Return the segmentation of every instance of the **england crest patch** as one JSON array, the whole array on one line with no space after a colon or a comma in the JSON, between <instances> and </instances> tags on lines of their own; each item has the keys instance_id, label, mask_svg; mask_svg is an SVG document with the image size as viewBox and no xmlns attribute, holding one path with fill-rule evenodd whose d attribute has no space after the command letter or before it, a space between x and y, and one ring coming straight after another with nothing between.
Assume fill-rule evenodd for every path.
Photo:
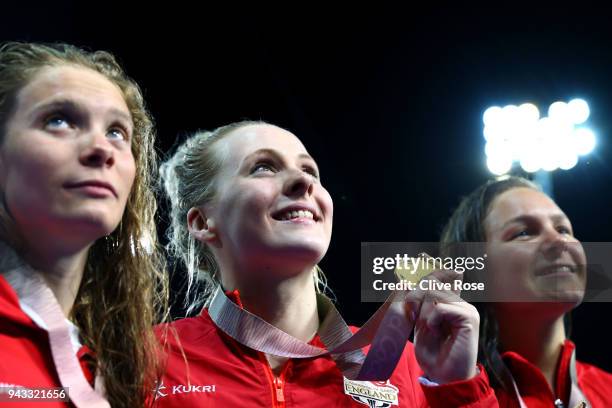
<instances>
[{"instance_id":1,"label":"england crest patch","mask_svg":"<svg viewBox=\"0 0 612 408\"><path fill-rule=\"evenodd\" d=\"M354 381L344 378L344 392L358 402L371 408L387 408L393 406L398 406L399 389L393 385L388 381Z\"/></svg>"}]
</instances>

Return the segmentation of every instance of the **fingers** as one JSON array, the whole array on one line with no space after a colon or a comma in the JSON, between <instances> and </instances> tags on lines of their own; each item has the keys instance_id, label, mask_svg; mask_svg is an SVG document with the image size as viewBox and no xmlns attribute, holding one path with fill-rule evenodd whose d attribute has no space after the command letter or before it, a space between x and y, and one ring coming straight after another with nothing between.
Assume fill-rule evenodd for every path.
<instances>
[{"instance_id":1,"label":"fingers","mask_svg":"<svg viewBox=\"0 0 612 408\"><path fill-rule=\"evenodd\" d=\"M417 311L415 319L415 349L419 363L428 376L440 383L462 379L471 378L475 374L478 345L478 335L480 320L478 312L474 306L462 300L460 296L463 279L463 274L450 270L439 269L432 272L423 278L419 283L417 290L409 291L405 297L408 315Z\"/></svg>"},{"instance_id":2,"label":"fingers","mask_svg":"<svg viewBox=\"0 0 612 408\"><path fill-rule=\"evenodd\" d=\"M434 290L428 291L419 290L409 292L406 298L405 305L405 310L407 318L414 323L417 330L427 329L437 335L442 336L462 328L478 331L479 323L479 315L477 309L472 305L467 302L463 301L459 295L453 291Z\"/></svg>"},{"instance_id":3,"label":"fingers","mask_svg":"<svg viewBox=\"0 0 612 408\"><path fill-rule=\"evenodd\" d=\"M419 290L415 290L411 291L405 291L401 294L403 295L402 300L404 302L405 314L410 323L415 324L420 314L421 306L423 303L424 298L426 294L425 291Z\"/></svg>"},{"instance_id":4,"label":"fingers","mask_svg":"<svg viewBox=\"0 0 612 408\"><path fill-rule=\"evenodd\" d=\"M478 322L479 316L476 310L473 306L469 305L460 298L461 290L461 284L457 285L456 281L463 282L463 274L457 272L453 270L443 269L436 269L431 272L424 270L420 270L417 274L420 278L419 284L416 290L404 292L403 297L405 304L406 317L414 322L425 317L424 323L428 326L438 329L442 320L450 320L451 317L455 317L460 320L464 317L468 320L474 321L474 313ZM458 307L449 307L441 305L459 304L457 303L466 304ZM425 257L430 257L426 254L421 254ZM429 281L422 285L423 281ZM457 313L456 317L453 313Z\"/></svg>"},{"instance_id":5,"label":"fingers","mask_svg":"<svg viewBox=\"0 0 612 408\"><path fill-rule=\"evenodd\" d=\"M457 280L463 281L463 274L455 271L451 269L436 269L426 278L432 279L436 279L441 282L453 284ZM461 289L451 289L458 295L460 295ZM423 256L428 257L426 258L431 258L431 256L423 252ZM453 288L456 286L452 286Z\"/></svg>"},{"instance_id":6,"label":"fingers","mask_svg":"<svg viewBox=\"0 0 612 408\"><path fill-rule=\"evenodd\" d=\"M458 273L453 270L449 270L439 269L441 270L436 270L424 279L435 280L443 283L447 283L451 285L451 291L459 296L461 294L461 290L460 285L455 285L455 281L463 281L463 274Z\"/></svg>"},{"instance_id":7,"label":"fingers","mask_svg":"<svg viewBox=\"0 0 612 408\"><path fill-rule=\"evenodd\" d=\"M416 325L417 329L425 329L441 337L446 337L454 333L459 330L468 330L478 332L479 322L479 316L478 312L474 306L468 303L463 301L454 293L442 292L437 291L428 294L423 301L421 306Z\"/></svg>"}]
</instances>

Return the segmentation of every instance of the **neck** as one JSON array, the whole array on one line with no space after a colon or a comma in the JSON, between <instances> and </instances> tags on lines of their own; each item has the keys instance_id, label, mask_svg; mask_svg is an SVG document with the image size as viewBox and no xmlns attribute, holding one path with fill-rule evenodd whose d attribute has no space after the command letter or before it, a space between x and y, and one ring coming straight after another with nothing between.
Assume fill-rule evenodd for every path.
<instances>
[{"instance_id":1,"label":"neck","mask_svg":"<svg viewBox=\"0 0 612 408\"><path fill-rule=\"evenodd\" d=\"M498 311L498 318L500 333L500 340L503 351L512 351L516 352L535 365L541 370L552 390L554 391L555 373L562 347L566 338L564 325L563 316L544 317L533 314L531 318L516 319L516 311L510 316L504 316L504 311ZM530 308L532 312L535 308ZM529 315L525 312L524 316Z\"/></svg>"},{"instance_id":2,"label":"neck","mask_svg":"<svg viewBox=\"0 0 612 408\"><path fill-rule=\"evenodd\" d=\"M41 273L46 283L52 291L56 298L64 314L68 317L74 304L82 280L88 253L89 247L83 248L79 250L62 252L58 251L51 251L46 248L36 247L29 247L22 254L25 261L33 268Z\"/></svg>"},{"instance_id":3,"label":"neck","mask_svg":"<svg viewBox=\"0 0 612 408\"><path fill-rule=\"evenodd\" d=\"M278 279L262 279L262 276L280 276L270 272L247 274L255 279L248 278L232 283L223 284L226 289L238 289L243 306L252 313L260 317L269 323L298 339L307 342L315 335L319 325L313 275L311 268L300 273L287 276Z\"/></svg>"}]
</instances>

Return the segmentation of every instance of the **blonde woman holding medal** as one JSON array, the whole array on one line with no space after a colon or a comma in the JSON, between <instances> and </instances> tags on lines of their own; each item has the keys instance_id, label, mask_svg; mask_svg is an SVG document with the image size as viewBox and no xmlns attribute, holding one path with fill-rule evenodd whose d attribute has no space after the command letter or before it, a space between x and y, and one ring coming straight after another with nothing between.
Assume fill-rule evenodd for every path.
<instances>
[{"instance_id":1,"label":"blonde woman holding medal","mask_svg":"<svg viewBox=\"0 0 612 408\"><path fill-rule=\"evenodd\" d=\"M183 261L188 272L188 283L192 287L203 281L203 308L200 315L174 322L175 336L168 336L170 346L167 371L157 391L158 407L332 407L495 406L484 372L477 370L476 355L478 316L473 307L463 302L448 303L430 297L424 302L416 322L416 347L411 343L401 345L399 362L386 381L354 381L343 376L344 360L335 356L314 354L306 358L287 358L309 347L325 349L329 333L329 316L334 316L338 327L340 319L326 300L317 294L322 279L316 265L327 252L332 230L333 205L331 197L323 185L317 164L297 137L285 129L261 122L239 122L208 132L199 132L187 139L161 168L171 205L170 249L173 256ZM410 326L402 321L394 328Z\"/></svg>"}]
</instances>

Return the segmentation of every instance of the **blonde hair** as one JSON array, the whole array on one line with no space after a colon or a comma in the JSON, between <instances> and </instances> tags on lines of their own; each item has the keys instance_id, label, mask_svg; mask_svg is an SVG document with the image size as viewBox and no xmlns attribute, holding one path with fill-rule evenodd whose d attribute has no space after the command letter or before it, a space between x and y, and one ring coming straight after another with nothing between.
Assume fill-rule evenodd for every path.
<instances>
[{"instance_id":1,"label":"blonde hair","mask_svg":"<svg viewBox=\"0 0 612 408\"><path fill-rule=\"evenodd\" d=\"M177 147L175 153L160 166L160 173L166 195L171 205L169 213L170 223L167 233L168 240L167 249L169 255L182 261L187 271L185 305L188 314L208 304L211 295L220 284L218 264L208 246L196 240L190 233L187 226L187 214L190 209L210 202L215 196L215 180L222 164L221 160L212 148L215 143L234 131L246 126L270 124L262 121L241 121L222 126L212 131L199 131L189 137ZM321 269L316 265L313 272L317 292L328 291L327 280Z\"/></svg>"},{"instance_id":2,"label":"blonde hair","mask_svg":"<svg viewBox=\"0 0 612 408\"><path fill-rule=\"evenodd\" d=\"M160 318L165 319L168 312L168 285L165 262L158 245L155 221L156 203L153 190L156 155L154 148L155 133L152 119L145 106L141 90L135 82L127 76L111 54L103 51L89 52L68 44L42 44L9 42L0 46L0 144L4 137L6 126L16 108L16 99L19 91L32 80L45 67L68 65L86 68L98 72L120 88L133 119L134 127L132 150L136 165L136 174L132 189L120 224L110 235L97 240L90 249L83 277L72 311L72 317L78 327L85 345L92 349L96 357L95 369L103 376L108 399L113 407L143 407L161 372L161 354L152 327ZM0 203L0 237L19 251L20 241L3 199Z\"/></svg>"}]
</instances>

